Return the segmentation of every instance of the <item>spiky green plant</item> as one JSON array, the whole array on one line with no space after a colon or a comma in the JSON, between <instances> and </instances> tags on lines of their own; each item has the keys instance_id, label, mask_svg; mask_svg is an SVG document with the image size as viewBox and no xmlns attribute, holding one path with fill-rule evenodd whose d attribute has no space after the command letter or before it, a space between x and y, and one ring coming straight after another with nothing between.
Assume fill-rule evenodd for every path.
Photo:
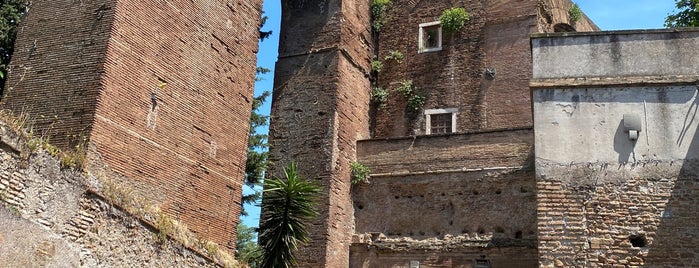
<instances>
[{"instance_id":1,"label":"spiky green plant","mask_svg":"<svg viewBox=\"0 0 699 268\"><path fill-rule=\"evenodd\" d=\"M313 183L305 180L298 176L295 163L291 163L284 171L285 179L277 178L265 180L262 208L263 213L261 219L259 229L259 243L263 253L260 267L267 268L292 267L296 265L295 253L299 245L310 242L310 237L306 227L308 222L317 216L318 212L314 209L315 203L315 197L320 191L320 187Z\"/></svg>"}]
</instances>

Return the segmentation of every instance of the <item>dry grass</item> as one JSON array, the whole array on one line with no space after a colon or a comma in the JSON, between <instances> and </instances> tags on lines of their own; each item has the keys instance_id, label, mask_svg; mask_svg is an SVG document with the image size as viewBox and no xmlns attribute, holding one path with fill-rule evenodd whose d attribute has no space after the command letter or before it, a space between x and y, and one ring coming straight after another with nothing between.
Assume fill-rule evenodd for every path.
<instances>
[{"instance_id":1,"label":"dry grass","mask_svg":"<svg viewBox=\"0 0 699 268\"><path fill-rule=\"evenodd\" d=\"M191 232L185 224L171 218L154 205L147 199L136 194L134 190L127 185L111 179L106 175L98 171L95 177L99 182L101 195L110 203L121 208L131 215L139 218L158 230L157 239L162 242L170 239L184 246L204 253L224 267L242 267L226 250L220 249L218 244L207 240L201 239ZM60 157L61 167L72 168L81 170L88 166L87 152L89 141L84 135L73 136L80 138L71 149L63 151L51 144L48 137L40 137L34 136L29 115L25 113L14 114L7 110L0 110L0 120L6 122L9 127L24 138L29 152L21 152L27 156L39 150L44 150L53 157ZM18 211L18 208L10 207L10 211ZM4 193L0 193L0 198L6 197Z\"/></svg>"},{"instance_id":2,"label":"dry grass","mask_svg":"<svg viewBox=\"0 0 699 268\"><path fill-rule=\"evenodd\" d=\"M219 245L213 242L204 239L200 239L193 233L188 228L185 224L172 218L160 210L157 206L153 205L146 199L138 196L133 189L122 183L118 183L103 176L95 176L100 182L102 186L102 194L112 204L120 207L128 213L132 215L140 218L151 225L158 230L156 237L161 243L165 242L170 239L186 247L194 249L200 252L204 252L211 258L226 267L241 267L239 263L227 251L220 249Z\"/></svg>"}]
</instances>

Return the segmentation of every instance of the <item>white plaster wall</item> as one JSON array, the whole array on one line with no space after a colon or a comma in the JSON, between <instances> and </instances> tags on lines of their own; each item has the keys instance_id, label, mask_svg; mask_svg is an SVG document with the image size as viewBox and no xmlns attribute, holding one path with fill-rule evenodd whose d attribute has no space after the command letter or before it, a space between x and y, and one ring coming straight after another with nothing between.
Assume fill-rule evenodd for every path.
<instances>
[{"instance_id":1,"label":"white plaster wall","mask_svg":"<svg viewBox=\"0 0 699 268\"><path fill-rule=\"evenodd\" d=\"M699 72L699 53L694 53L699 46L699 28L689 28L680 30L650 30L584 33L539 37L535 36L532 40L533 72L533 79L547 78L615 77L624 76L695 75Z\"/></svg>"},{"instance_id":2,"label":"white plaster wall","mask_svg":"<svg viewBox=\"0 0 699 268\"><path fill-rule=\"evenodd\" d=\"M699 121L699 103L697 99L697 86L677 86L673 87L596 88L550 89L537 89L533 91L534 105L535 148L537 159L566 164L573 163L629 163L638 162L651 163L655 160L667 160L696 158L699 154L693 143ZM643 128L637 141L631 141L623 130L622 119L624 114L636 114L642 118Z\"/></svg>"}]
</instances>

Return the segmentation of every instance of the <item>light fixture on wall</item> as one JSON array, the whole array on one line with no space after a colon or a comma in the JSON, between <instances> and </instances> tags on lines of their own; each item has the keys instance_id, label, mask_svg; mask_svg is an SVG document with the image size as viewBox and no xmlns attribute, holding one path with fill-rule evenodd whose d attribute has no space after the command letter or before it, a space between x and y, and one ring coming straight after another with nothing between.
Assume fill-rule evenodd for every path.
<instances>
[{"instance_id":1,"label":"light fixture on wall","mask_svg":"<svg viewBox=\"0 0 699 268\"><path fill-rule=\"evenodd\" d=\"M637 115L633 114L624 114L623 117L623 121L624 131L628 133L629 137L629 139L634 141L637 140L642 129L641 117Z\"/></svg>"}]
</instances>

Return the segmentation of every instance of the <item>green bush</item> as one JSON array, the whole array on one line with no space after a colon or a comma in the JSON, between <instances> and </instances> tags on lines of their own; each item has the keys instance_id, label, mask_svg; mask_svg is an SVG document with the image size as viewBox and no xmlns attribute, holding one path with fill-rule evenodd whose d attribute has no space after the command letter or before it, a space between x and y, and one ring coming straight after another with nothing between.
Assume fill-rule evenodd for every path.
<instances>
[{"instance_id":1,"label":"green bush","mask_svg":"<svg viewBox=\"0 0 699 268\"><path fill-rule=\"evenodd\" d=\"M372 23L372 27L375 32L380 32L380 30L387 21L386 15L388 10L392 4L392 0L372 0L371 7Z\"/></svg>"},{"instance_id":2,"label":"green bush","mask_svg":"<svg viewBox=\"0 0 699 268\"><path fill-rule=\"evenodd\" d=\"M383 62L377 59L373 59L371 63L371 67L372 71L378 72L382 72L381 71L383 67Z\"/></svg>"},{"instance_id":3,"label":"green bush","mask_svg":"<svg viewBox=\"0 0 699 268\"><path fill-rule=\"evenodd\" d=\"M578 5L577 4L573 4L570 8L568 12L569 16L569 22L572 24L574 24L582 18L582 12Z\"/></svg>"},{"instance_id":4,"label":"green bush","mask_svg":"<svg viewBox=\"0 0 699 268\"><path fill-rule=\"evenodd\" d=\"M370 169L362 164L357 162L352 162L350 167L351 169L351 181L352 185L360 183L367 183L369 182L370 174Z\"/></svg>"},{"instance_id":5,"label":"green bush","mask_svg":"<svg viewBox=\"0 0 699 268\"><path fill-rule=\"evenodd\" d=\"M444 32L447 33L451 33L456 32L461 29L464 25L466 21L470 20L470 15L464 8L458 7L454 7L456 8L452 8L444 10L442 14L439 18L440 23Z\"/></svg>"},{"instance_id":6,"label":"green bush","mask_svg":"<svg viewBox=\"0 0 699 268\"><path fill-rule=\"evenodd\" d=\"M407 105L410 109L412 111L416 112L420 110L423 106L426 98L418 93L416 90L412 80L404 80L396 90L400 94L406 99Z\"/></svg>"},{"instance_id":7,"label":"green bush","mask_svg":"<svg viewBox=\"0 0 699 268\"><path fill-rule=\"evenodd\" d=\"M390 61L390 60L394 61L398 63L401 63L404 56L403 55L400 51L394 50L390 50L388 54L384 58L385 61Z\"/></svg>"},{"instance_id":8,"label":"green bush","mask_svg":"<svg viewBox=\"0 0 699 268\"><path fill-rule=\"evenodd\" d=\"M389 94L389 92L383 88L379 87L374 87L372 88L371 97L371 102L379 106L377 108L382 109L386 108Z\"/></svg>"}]
</instances>

